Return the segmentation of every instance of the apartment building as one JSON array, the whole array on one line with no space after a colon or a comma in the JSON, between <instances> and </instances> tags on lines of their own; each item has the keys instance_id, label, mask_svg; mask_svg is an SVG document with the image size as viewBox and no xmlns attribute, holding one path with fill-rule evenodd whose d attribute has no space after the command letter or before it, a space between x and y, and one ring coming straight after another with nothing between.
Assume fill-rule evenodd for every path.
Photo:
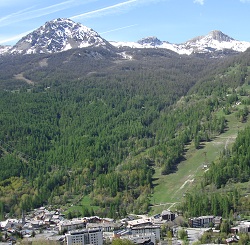
<instances>
[{"instance_id":1,"label":"apartment building","mask_svg":"<svg viewBox=\"0 0 250 245\"><path fill-rule=\"evenodd\" d=\"M96 245L103 245L103 240L102 229L100 228L96 228L94 229L85 229L81 230L71 231L65 234L66 240L66 244L69 245L85 245L89 244Z\"/></svg>"}]
</instances>

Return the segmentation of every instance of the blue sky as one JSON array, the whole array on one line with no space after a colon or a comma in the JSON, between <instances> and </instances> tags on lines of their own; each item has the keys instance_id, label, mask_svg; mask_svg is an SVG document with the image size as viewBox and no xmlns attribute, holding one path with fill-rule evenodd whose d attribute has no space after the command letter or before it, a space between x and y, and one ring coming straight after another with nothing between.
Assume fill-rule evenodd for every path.
<instances>
[{"instance_id":1,"label":"blue sky","mask_svg":"<svg viewBox=\"0 0 250 245\"><path fill-rule=\"evenodd\" d=\"M249 16L250 10L250 0L63 0L0 0L0 44L4 45L8 44L13 45L23 36L43 25L47 21L58 18L69 18L95 30L104 38L109 41L137 41L142 38L150 36L155 36L164 41L168 41L171 43L181 43L197 36L204 35L213 30L219 30L237 40L246 41L250 41L250 33L249 28L250 20Z\"/></svg>"}]
</instances>

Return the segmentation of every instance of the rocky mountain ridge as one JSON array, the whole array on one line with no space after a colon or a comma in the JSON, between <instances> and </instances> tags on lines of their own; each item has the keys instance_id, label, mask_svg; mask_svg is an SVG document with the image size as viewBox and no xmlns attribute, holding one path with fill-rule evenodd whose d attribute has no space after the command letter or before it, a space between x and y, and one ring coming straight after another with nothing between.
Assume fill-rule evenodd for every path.
<instances>
[{"instance_id":1,"label":"rocky mountain ridge","mask_svg":"<svg viewBox=\"0 0 250 245\"><path fill-rule=\"evenodd\" d=\"M9 53L8 52L12 47L8 45L0 45L0 55L3 54Z\"/></svg>"},{"instance_id":2,"label":"rocky mountain ridge","mask_svg":"<svg viewBox=\"0 0 250 245\"><path fill-rule=\"evenodd\" d=\"M138 48L163 48L171 50L179 54L185 54L190 55L196 53L212 53L218 51L231 50L235 52L242 52L246 51L246 49L250 47L250 42L238 41L221 32L221 31L216 30L210 32L204 36L199 36L192 39L181 44L175 44L160 40L156 37L152 37L144 38L136 42L111 42L111 44L119 48L123 47Z\"/></svg>"},{"instance_id":3,"label":"rocky mountain ridge","mask_svg":"<svg viewBox=\"0 0 250 245\"><path fill-rule=\"evenodd\" d=\"M93 46L101 46L106 47L110 44L104 39L95 31L81 24L68 19L59 18L54 20L47 22L42 26L24 37L15 45L8 51L12 54L21 54L44 53L55 53L65 51L71 49L77 48L81 48Z\"/></svg>"},{"instance_id":4,"label":"rocky mountain ridge","mask_svg":"<svg viewBox=\"0 0 250 245\"><path fill-rule=\"evenodd\" d=\"M29 34L25 36L12 47L8 46L0 46L0 54L23 54L46 53L56 53L65 51L70 49L92 47L102 47L106 49L115 49L132 48L136 49L141 48L157 48L168 49L181 55L184 54L188 55L195 54L212 54L215 52L225 52L223 51L231 52L243 52L250 47L250 42L238 41L217 30L211 32L204 36L199 36L180 44L169 43L169 42L160 40L156 37L150 37L144 38L136 42L120 42L108 41L103 38L95 31L79 23L77 23L69 19L59 18L54 20L46 22L45 24Z\"/></svg>"}]
</instances>

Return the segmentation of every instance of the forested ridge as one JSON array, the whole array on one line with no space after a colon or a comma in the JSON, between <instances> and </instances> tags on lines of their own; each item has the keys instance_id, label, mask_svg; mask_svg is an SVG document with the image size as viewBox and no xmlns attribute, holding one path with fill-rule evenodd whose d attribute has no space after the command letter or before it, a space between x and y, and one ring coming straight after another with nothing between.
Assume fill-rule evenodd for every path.
<instances>
[{"instance_id":1,"label":"forested ridge","mask_svg":"<svg viewBox=\"0 0 250 245\"><path fill-rule=\"evenodd\" d=\"M113 217L122 216L129 212L149 212L149 197L153 190L153 175L155 166L160 167L163 176L178 170L178 163L182 160L186 143L193 143L198 149L201 142L211 140L226 129L227 123L224 116L217 116L215 112L223 107L226 114L237 101L240 93L247 95L247 91L239 90L240 86L249 82L249 53L225 59L207 59L198 57L180 56L169 51L157 50L140 50L136 53L132 50L125 51L133 57L131 61L118 58L116 54L101 49L79 49L52 55L36 55L1 57L0 66L0 167L0 211L1 215L7 212L16 215L42 205L68 206L76 203L86 195L91 199L91 204L99 207L97 214ZM20 74L34 82L34 85L27 84L13 75ZM248 110L239 111L239 118L246 119ZM206 176L206 184L211 183L211 177ZM244 105L249 105L249 99L245 96ZM242 176L236 181L243 181L246 176Z\"/></svg>"}]
</instances>

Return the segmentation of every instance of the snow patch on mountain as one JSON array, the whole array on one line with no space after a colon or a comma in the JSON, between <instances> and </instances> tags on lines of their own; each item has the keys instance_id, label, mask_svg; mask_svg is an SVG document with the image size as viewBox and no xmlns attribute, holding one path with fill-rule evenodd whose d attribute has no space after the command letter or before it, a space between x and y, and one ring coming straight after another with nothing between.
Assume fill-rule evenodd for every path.
<instances>
[{"instance_id":1,"label":"snow patch on mountain","mask_svg":"<svg viewBox=\"0 0 250 245\"><path fill-rule=\"evenodd\" d=\"M231 50L238 52L242 52L246 51L246 49L250 47L250 42L240 41L235 40L220 31L211 31L208 35L196 37L182 44L175 44L164 41L160 41L158 38L154 37L143 38L137 42L109 42L114 46L118 48L124 47L137 48L159 48L168 49L173 51L179 54L184 54L189 55L193 53L211 53L216 51Z\"/></svg>"},{"instance_id":2,"label":"snow patch on mountain","mask_svg":"<svg viewBox=\"0 0 250 245\"><path fill-rule=\"evenodd\" d=\"M156 37L153 36L151 37L144 38L138 41L139 44L146 46L159 46L163 44L163 42L161 41Z\"/></svg>"},{"instance_id":3,"label":"snow patch on mountain","mask_svg":"<svg viewBox=\"0 0 250 245\"><path fill-rule=\"evenodd\" d=\"M209 35L197 37L188 41L183 45L181 46L186 49L192 51L193 53L196 52L202 53L207 52L219 51L227 49L230 49L239 52L243 52L248 48L250 47L250 42L238 41L226 35L220 31L213 31L209 33L207 34Z\"/></svg>"},{"instance_id":4,"label":"snow patch on mountain","mask_svg":"<svg viewBox=\"0 0 250 245\"><path fill-rule=\"evenodd\" d=\"M68 50L74 48L78 48L94 46L105 46L109 44L105 39L101 38L99 34L93 30L81 24L68 19L60 18L47 22L41 27L22 38L10 51L15 54L16 53L26 54L39 53L54 53Z\"/></svg>"},{"instance_id":5,"label":"snow patch on mountain","mask_svg":"<svg viewBox=\"0 0 250 245\"><path fill-rule=\"evenodd\" d=\"M204 36L199 36L187 41L186 43L178 44L170 43L166 41L162 41L153 36L142 39L136 42L115 42L113 41L109 42L104 39L95 31L79 23L77 23L69 19L60 18L47 22L42 26L24 37L12 47L8 46L0 46L0 55L13 54L53 53L55 53L77 48L98 47L102 47L108 50L120 53L114 48L130 48L134 49L151 48L159 48L171 50L179 54L190 55L194 53L204 53L204 54L216 52L227 54L230 53L243 52L250 47L250 42L238 41L228 36L220 31L212 31ZM122 56L126 57L123 52Z\"/></svg>"},{"instance_id":6,"label":"snow patch on mountain","mask_svg":"<svg viewBox=\"0 0 250 245\"><path fill-rule=\"evenodd\" d=\"M7 54L11 48L11 46L4 46L0 45L0 55Z\"/></svg>"},{"instance_id":7,"label":"snow patch on mountain","mask_svg":"<svg viewBox=\"0 0 250 245\"><path fill-rule=\"evenodd\" d=\"M124 51L125 52L118 53L125 59L130 60L134 59L132 58L134 57L128 54Z\"/></svg>"}]
</instances>

